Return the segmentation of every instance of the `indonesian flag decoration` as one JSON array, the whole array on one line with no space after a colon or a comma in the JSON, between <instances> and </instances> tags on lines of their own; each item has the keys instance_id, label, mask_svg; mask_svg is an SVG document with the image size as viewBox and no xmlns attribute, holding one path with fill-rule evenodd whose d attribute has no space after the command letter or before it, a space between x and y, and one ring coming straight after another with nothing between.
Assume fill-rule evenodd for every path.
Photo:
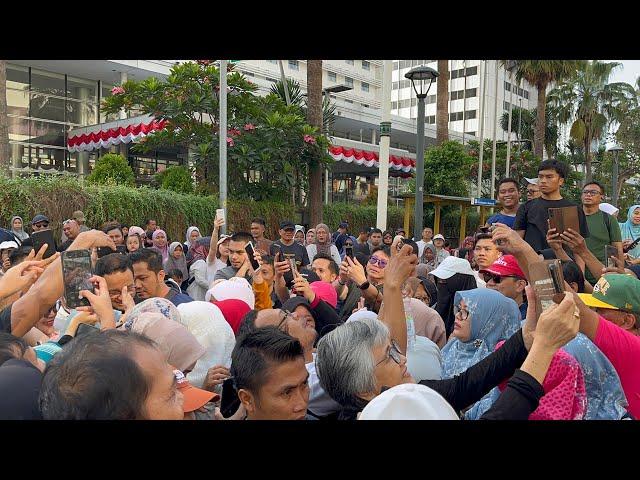
<instances>
[{"instance_id":1,"label":"indonesian flag decoration","mask_svg":"<svg viewBox=\"0 0 640 480\"><path fill-rule=\"evenodd\" d=\"M152 120L147 123L142 123L85 134L75 136L68 138L67 145L70 152L90 151L100 148L106 148L123 143L138 143L146 136L155 131L162 130L165 126L166 120Z\"/></svg>"},{"instance_id":2,"label":"indonesian flag decoration","mask_svg":"<svg viewBox=\"0 0 640 480\"><path fill-rule=\"evenodd\" d=\"M347 163L355 163L362 166L379 168L379 155L375 152L354 149L341 146L329 146L329 154L337 161L343 161ZM415 160L407 157L401 157L390 154L389 161L389 165L390 169L395 171L403 176L410 176L415 170Z\"/></svg>"}]
</instances>

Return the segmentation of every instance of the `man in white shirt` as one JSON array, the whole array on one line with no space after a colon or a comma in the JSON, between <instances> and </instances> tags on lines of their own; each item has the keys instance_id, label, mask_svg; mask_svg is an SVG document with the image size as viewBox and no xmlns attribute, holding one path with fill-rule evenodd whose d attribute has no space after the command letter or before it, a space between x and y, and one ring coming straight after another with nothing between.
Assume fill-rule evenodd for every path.
<instances>
[{"instance_id":1,"label":"man in white shirt","mask_svg":"<svg viewBox=\"0 0 640 480\"><path fill-rule=\"evenodd\" d=\"M432 243L433 234L433 230L429 227L425 227L422 232L422 239L416 242L418 246L419 251L418 252L418 258L421 258L424 251L425 245Z\"/></svg>"}]
</instances>

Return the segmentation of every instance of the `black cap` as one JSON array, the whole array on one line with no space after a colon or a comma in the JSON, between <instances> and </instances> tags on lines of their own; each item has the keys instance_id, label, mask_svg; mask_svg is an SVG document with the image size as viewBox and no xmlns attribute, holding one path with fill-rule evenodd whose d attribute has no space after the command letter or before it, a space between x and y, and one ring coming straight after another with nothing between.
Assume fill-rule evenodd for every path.
<instances>
[{"instance_id":1,"label":"black cap","mask_svg":"<svg viewBox=\"0 0 640 480\"><path fill-rule=\"evenodd\" d=\"M49 220L45 215L41 214L37 214L33 219L31 224L33 225L38 223L41 222L48 222L49 224Z\"/></svg>"},{"instance_id":2,"label":"black cap","mask_svg":"<svg viewBox=\"0 0 640 480\"><path fill-rule=\"evenodd\" d=\"M279 228L283 230L290 229L296 230L295 229L295 224L292 222L288 220L283 220L285 221L280 222Z\"/></svg>"},{"instance_id":3,"label":"black cap","mask_svg":"<svg viewBox=\"0 0 640 480\"><path fill-rule=\"evenodd\" d=\"M344 221L339 224L339 228L346 228L344 229L348 228L349 225L348 222Z\"/></svg>"}]
</instances>

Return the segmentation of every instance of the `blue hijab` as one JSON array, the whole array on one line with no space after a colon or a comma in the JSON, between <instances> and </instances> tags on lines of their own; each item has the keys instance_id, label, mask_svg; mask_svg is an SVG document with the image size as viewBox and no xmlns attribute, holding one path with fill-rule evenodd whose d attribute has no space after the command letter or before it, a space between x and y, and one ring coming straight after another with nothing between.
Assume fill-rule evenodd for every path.
<instances>
[{"instance_id":1,"label":"blue hijab","mask_svg":"<svg viewBox=\"0 0 640 480\"><path fill-rule=\"evenodd\" d=\"M483 288L456 292L453 304L459 306L461 299L465 300L471 323L471 336L467 343L453 337L445 346L442 351L443 362L442 379L450 378L463 372L480 361L493 352L497 343L510 337L520 328L521 317L517 304L511 299L494 290Z\"/></svg>"},{"instance_id":2,"label":"blue hijab","mask_svg":"<svg viewBox=\"0 0 640 480\"><path fill-rule=\"evenodd\" d=\"M631 240L635 240L640 237L640 225L633 224L632 219L633 212L637 209L640 209L640 205L633 205L628 209L627 221L623 223L619 223L622 239L623 241L628 239ZM640 245L637 245L636 247L628 252L632 258L640 258Z\"/></svg>"}]
</instances>

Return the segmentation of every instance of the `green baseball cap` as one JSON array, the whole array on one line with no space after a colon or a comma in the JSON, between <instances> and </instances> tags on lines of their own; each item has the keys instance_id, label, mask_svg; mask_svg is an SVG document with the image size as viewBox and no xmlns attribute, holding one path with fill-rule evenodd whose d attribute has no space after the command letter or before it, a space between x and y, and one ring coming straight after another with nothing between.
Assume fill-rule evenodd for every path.
<instances>
[{"instance_id":1,"label":"green baseball cap","mask_svg":"<svg viewBox=\"0 0 640 480\"><path fill-rule=\"evenodd\" d=\"M594 287L592 297L599 302L603 302L611 307L600 306L602 308L610 308L624 310L636 313L640 313L640 280L625 274L606 274L601 277Z\"/></svg>"}]
</instances>

